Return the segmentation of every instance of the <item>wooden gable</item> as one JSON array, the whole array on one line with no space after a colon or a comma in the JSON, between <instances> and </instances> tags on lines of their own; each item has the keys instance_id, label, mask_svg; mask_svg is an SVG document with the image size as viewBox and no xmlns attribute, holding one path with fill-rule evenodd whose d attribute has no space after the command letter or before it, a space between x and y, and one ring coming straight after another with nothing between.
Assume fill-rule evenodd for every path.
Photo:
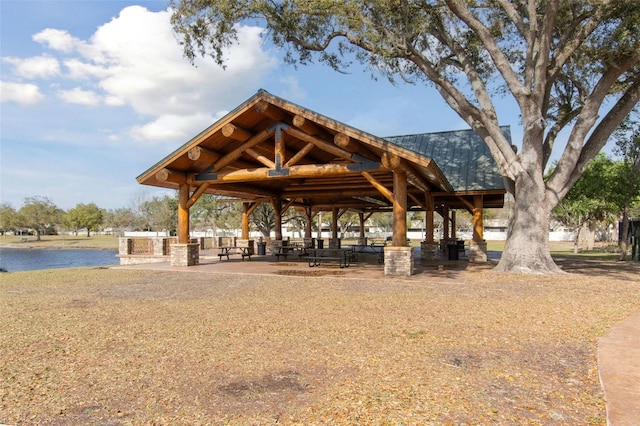
<instances>
[{"instance_id":1,"label":"wooden gable","mask_svg":"<svg viewBox=\"0 0 640 426\"><path fill-rule=\"evenodd\" d=\"M384 210L393 207L389 196L393 187L393 169L406 170L408 183L408 208L424 209L425 192L452 192L453 188L437 165L432 159L294 104L261 90L241 105L142 174L136 179L142 184L174 189L186 183L194 193L194 200L204 193L235 197L250 201L263 201L273 199L287 200L292 205L311 207L315 210L328 210L334 208L355 208L363 210Z\"/></svg>"}]
</instances>

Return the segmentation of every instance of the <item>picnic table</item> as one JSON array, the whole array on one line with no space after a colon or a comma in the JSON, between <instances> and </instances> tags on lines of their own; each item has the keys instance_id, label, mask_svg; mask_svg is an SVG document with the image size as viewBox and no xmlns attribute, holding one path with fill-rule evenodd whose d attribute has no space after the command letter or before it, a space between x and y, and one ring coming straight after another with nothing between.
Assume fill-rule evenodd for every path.
<instances>
[{"instance_id":1,"label":"picnic table","mask_svg":"<svg viewBox=\"0 0 640 426\"><path fill-rule=\"evenodd\" d=\"M253 253L252 247L244 246L220 246L218 255L221 261L224 256L229 260L229 256L235 254L240 254L242 257L242 261L244 261L244 258L247 257L251 260L251 256Z\"/></svg>"},{"instance_id":2,"label":"picnic table","mask_svg":"<svg viewBox=\"0 0 640 426\"><path fill-rule=\"evenodd\" d=\"M307 249L308 253L306 258L310 267L321 266L322 262L331 261L338 261L340 268L349 267L351 261L354 253L351 248L347 248L341 249L333 248L331 249Z\"/></svg>"},{"instance_id":3,"label":"picnic table","mask_svg":"<svg viewBox=\"0 0 640 426\"><path fill-rule=\"evenodd\" d=\"M378 263L380 264L384 263L384 249L386 245L385 243L372 242L372 243L365 245L352 245L351 248L356 256L358 255L355 253L370 253L378 255Z\"/></svg>"},{"instance_id":4,"label":"picnic table","mask_svg":"<svg viewBox=\"0 0 640 426\"><path fill-rule=\"evenodd\" d=\"M301 244L292 243L294 244L282 246L276 246L272 247L272 252L277 258L279 260L281 256L287 259L287 256L294 254L299 256L300 260L303 257L307 256L307 252L305 247Z\"/></svg>"}]
</instances>

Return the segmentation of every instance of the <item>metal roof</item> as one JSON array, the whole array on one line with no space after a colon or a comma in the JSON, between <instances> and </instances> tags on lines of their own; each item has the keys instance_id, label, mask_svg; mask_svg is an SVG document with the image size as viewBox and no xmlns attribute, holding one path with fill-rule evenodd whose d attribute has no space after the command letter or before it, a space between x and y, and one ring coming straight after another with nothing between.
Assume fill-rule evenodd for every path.
<instances>
[{"instance_id":1,"label":"metal roof","mask_svg":"<svg viewBox=\"0 0 640 426\"><path fill-rule=\"evenodd\" d=\"M504 180L485 142L470 129L464 130L396 136L384 138L393 144L434 160L438 165L456 192L482 190L505 190ZM510 126L501 126L501 130L507 140L511 142Z\"/></svg>"}]
</instances>

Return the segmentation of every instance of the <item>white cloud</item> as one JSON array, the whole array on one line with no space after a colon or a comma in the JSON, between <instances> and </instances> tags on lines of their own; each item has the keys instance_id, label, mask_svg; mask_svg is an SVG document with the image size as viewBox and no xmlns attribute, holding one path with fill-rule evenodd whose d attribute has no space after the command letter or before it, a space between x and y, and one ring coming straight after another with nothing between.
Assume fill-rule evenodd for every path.
<instances>
[{"instance_id":1,"label":"white cloud","mask_svg":"<svg viewBox=\"0 0 640 426\"><path fill-rule=\"evenodd\" d=\"M282 96L288 99L304 99L307 95L304 89L300 86L298 78L294 76L287 76L280 78L279 82L289 87L283 92Z\"/></svg>"},{"instance_id":2,"label":"white cloud","mask_svg":"<svg viewBox=\"0 0 640 426\"><path fill-rule=\"evenodd\" d=\"M100 27L88 41L77 40L65 31L48 29L37 34L34 39L62 52L71 52L79 56L67 58L63 61L68 77L79 82L83 80L100 90L103 104L113 106L129 105L138 113L156 118L148 124L137 127L133 132L139 138L165 140L172 134L182 134L182 130L170 130L177 127L184 130L186 122L198 127L189 129L189 134L200 131L203 126L198 117L211 117L224 108L243 99L249 93L258 89L263 76L276 64L276 60L262 49L261 27L238 26L239 42L227 51L226 71L216 65L210 57L197 59L197 67L191 65L183 56L182 48L177 42L170 24L170 11L151 12L140 6L130 6L122 10L118 16ZM76 88L71 93L63 92L65 101L82 98L88 104L95 104L95 98L81 95L88 95L88 91Z\"/></svg>"},{"instance_id":3,"label":"white cloud","mask_svg":"<svg viewBox=\"0 0 640 426\"><path fill-rule=\"evenodd\" d=\"M40 91L38 86L33 84L23 84L0 81L0 102L15 102L22 105L32 105L37 103L44 99L44 95Z\"/></svg>"},{"instance_id":4,"label":"white cloud","mask_svg":"<svg viewBox=\"0 0 640 426\"><path fill-rule=\"evenodd\" d=\"M67 31L55 29L47 28L36 34L32 38L33 40L54 50L69 53L83 43L80 40L70 35Z\"/></svg>"},{"instance_id":5,"label":"white cloud","mask_svg":"<svg viewBox=\"0 0 640 426\"><path fill-rule=\"evenodd\" d=\"M214 116L207 114L196 114L188 116L182 116L169 114L163 115L152 121L144 125L134 127L130 132L133 138L137 140L148 141L175 141L179 145L192 137L209 126L224 115L223 111Z\"/></svg>"},{"instance_id":6,"label":"white cloud","mask_svg":"<svg viewBox=\"0 0 640 426\"><path fill-rule=\"evenodd\" d=\"M226 57L226 69L219 67L212 58L198 58L194 67L184 58L182 48L177 42L170 23L170 10L152 12L141 6L130 6L121 10L119 15L103 25L87 40L78 39L65 30L48 28L34 35L33 40L52 50L56 57L47 54L29 58L2 58L14 66L15 77L30 78L60 77L55 83L58 97L66 102L88 105L102 105L114 107L129 106L142 117L151 117L151 121L131 131L141 140L164 140L178 134L191 136L213 122L201 122L202 117L215 117L217 112L241 101L258 89L263 78L277 63L276 59L263 49L262 28L249 26L238 26L238 43L227 50ZM297 84L293 81L289 85L298 93ZM30 94L39 93L33 85Z\"/></svg>"},{"instance_id":7,"label":"white cloud","mask_svg":"<svg viewBox=\"0 0 640 426\"><path fill-rule=\"evenodd\" d=\"M94 92L77 87L71 90L62 90L58 92L58 96L63 100L68 103L79 104L93 106L100 104L100 96Z\"/></svg>"},{"instance_id":8,"label":"white cloud","mask_svg":"<svg viewBox=\"0 0 640 426\"><path fill-rule=\"evenodd\" d=\"M12 57L4 57L2 60L14 66L14 72L17 76L30 79L43 78L51 78L60 75L60 65L57 59L49 55L43 55L24 59Z\"/></svg>"}]
</instances>

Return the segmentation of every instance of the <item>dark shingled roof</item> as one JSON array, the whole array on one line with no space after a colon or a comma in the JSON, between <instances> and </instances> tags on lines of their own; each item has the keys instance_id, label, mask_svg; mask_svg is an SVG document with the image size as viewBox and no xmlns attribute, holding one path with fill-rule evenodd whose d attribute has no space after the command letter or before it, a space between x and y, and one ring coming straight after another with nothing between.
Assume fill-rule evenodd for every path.
<instances>
[{"instance_id":1,"label":"dark shingled roof","mask_svg":"<svg viewBox=\"0 0 640 426\"><path fill-rule=\"evenodd\" d=\"M505 186L503 178L485 142L470 129L464 130L386 137L385 139L396 145L419 154L435 161L453 187L455 191L494 190L504 190ZM501 126L502 132L510 143L511 141L510 126Z\"/></svg>"}]
</instances>

